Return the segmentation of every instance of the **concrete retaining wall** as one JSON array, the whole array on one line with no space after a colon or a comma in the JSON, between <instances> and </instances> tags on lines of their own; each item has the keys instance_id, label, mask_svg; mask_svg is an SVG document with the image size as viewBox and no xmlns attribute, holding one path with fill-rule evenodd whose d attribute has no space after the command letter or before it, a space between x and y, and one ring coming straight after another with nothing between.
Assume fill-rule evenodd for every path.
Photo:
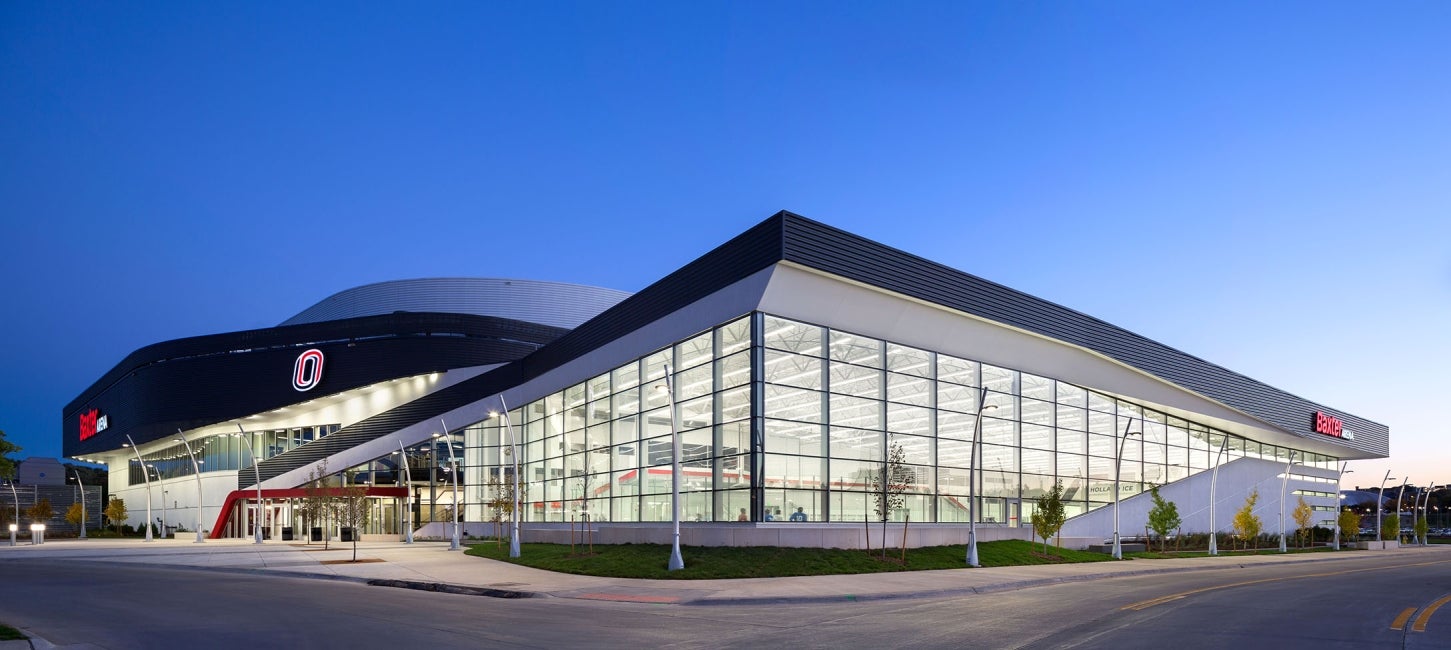
<instances>
[{"instance_id":1,"label":"concrete retaining wall","mask_svg":"<svg viewBox=\"0 0 1451 650\"><path fill-rule=\"evenodd\" d=\"M681 544L689 546L764 546L855 549L866 548L869 539L872 549L883 546L883 529L879 522L868 529L862 524L796 523L681 523ZM671 544L672 530L670 523L596 523L593 527L593 542L603 544ZM967 543L968 528L961 524L913 524L906 528L906 545L910 548ZM570 528L568 524L540 523L522 523L521 541L570 544ZM1031 529L986 525L977 527L977 539L981 542L1009 539L1030 539ZM447 523L431 523L417 530L414 538L448 539L452 531ZM903 525L899 522L889 522L886 527L886 546L897 547L903 544ZM462 535L482 536L495 534L493 523L465 522ZM1063 545L1069 548L1083 548L1090 539L1064 538ZM576 544L583 539L581 526L576 525L574 532Z\"/></svg>"}]
</instances>

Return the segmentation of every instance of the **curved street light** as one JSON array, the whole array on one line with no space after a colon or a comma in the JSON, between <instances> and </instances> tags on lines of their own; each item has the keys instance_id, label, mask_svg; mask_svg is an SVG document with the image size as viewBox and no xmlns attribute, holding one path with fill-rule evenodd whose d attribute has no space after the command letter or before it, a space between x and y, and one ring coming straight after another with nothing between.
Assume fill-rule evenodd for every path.
<instances>
[{"instance_id":1,"label":"curved street light","mask_svg":"<svg viewBox=\"0 0 1451 650\"><path fill-rule=\"evenodd\" d=\"M400 456L400 464L403 471L403 475L405 483L405 507L402 519L405 533L405 544L411 544L414 542L411 521L411 498L412 490L411 471L409 467L407 452L401 440L399 440L400 451L398 452Z\"/></svg>"},{"instance_id":2,"label":"curved street light","mask_svg":"<svg viewBox=\"0 0 1451 650\"><path fill-rule=\"evenodd\" d=\"M458 487L460 471L453 449L451 434L448 430L446 422L440 420L444 430L442 434L435 433L433 437L438 438L443 437L448 448L451 469L450 478L452 485L452 512L453 528L450 545L450 550L459 550L461 546L460 542L459 519L461 507L458 495Z\"/></svg>"},{"instance_id":3,"label":"curved street light","mask_svg":"<svg viewBox=\"0 0 1451 650\"><path fill-rule=\"evenodd\" d=\"M1376 514L1377 514L1375 530L1373 532L1375 539L1382 542L1381 547L1383 550L1384 546L1381 533L1382 519L1382 515L1384 508L1384 493L1385 483L1390 479L1391 471L1387 470L1386 474L1378 491L1377 506Z\"/></svg>"},{"instance_id":4,"label":"curved street light","mask_svg":"<svg viewBox=\"0 0 1451 650\"><path fill-rule=\"evenodd\" d=\"M1279 553L1288 553L1286 542L1285 511L1286 507L1286 491L1289 476L1297 451L1291 449L1288 461L1282 475L1282 488L1280 496L1280 505L1279 522L1280 536Z\"/></svg>"},{"instance_id":5,"label":"curved street light","mask_svg":"<svg viewBox=\"0 0 1451 650\"><path fill-rule=\"evenodd\" d=\"M15 511L13 522L9 525L9 529L11 537L11 546L16 546L17 532L19 527L20 517L18 493L16 489L16 479L12 477L6 483L10 488L12 492L13 503Z\"/></svg>"},{"instance_id":6,"label":"curved street light","mask_svg":"<svg viewBox=\"0 0 1451 650\"><path fill-rule=\"evenodd\" d=\"M672 437L672 520L673 532L672 549L666 570L673 571L683 569L684 564L680 549L680 492L679 488L681 445L676 418L676 408L674 396L671 367L667 362L664 366L665 375L664 384L657 386L657 390L662 390L667 394L669 407Z\"/></svg>"},{"instance_id":7,"label":"curved street light","mask_svg":"<svg viewBox=\"0 0 1451 650\"><path fill-rule=\"evenodd\" d=\"M1113 517L1114 523L1112 554L1113 559L1122 559L1122 552L1119 528L1119 513L1120 491L1121 463L1124 446L1129 436L1142 435L1141 431L1132 432L1128 430L1132 423L1134 417L1130 416L1125 425L1125 429L1116 455L1115 466L1114 495Z\"/></svg>"},{"instance_id":8,"label":"curved street light","mask_svg":"<svg viewBox=\"0 0 1451 650\"><path fill-rule=\"evenodd\" d=\"M1217 485L1217 477L1222 457L1226 450L1229 436L1225 434L1220 448L1216 455L1212 476L1209 510L1209 524L1210 531L1208 543L1208 555L1213 556L1218 555L1217 542L1217 531L1215 510Z\"/></svg>"},{"instance_id":9,"label":"curved street light","mask_svg":"<svg viewBox=\"0 0 1451 650\"><path fill-rule=\"evenodd\" d=\"M87 540L86 528L87 520L87 514L85 500L85 487L78 469L72 468L80 493L81 517L82 520L78 540ZM149 521L147 523L148 534L150 532Z\"/></svg>"},{"instance_id":10,"label":"curved street light","mask_svg":"<svg viewBox=\"0 0 1451 650\"><path fill-rule=\"evenodd\" d=\"M194 543L204 543L204 539L202 531L202 515L203 493L202 482L200 476L200 466L182 430L178 427L177 431L179 436L177 440L183 442L189 457L193 465L197 488L198 498L197 503L196 522L195 526L196 530L196 538Z\"/></svg>"},{"instance_id":11,"label":"curved street light","mask_svg":"<svg viewBox=\"0 0 1451 650\"><path fill-rule=\"evenodd\" d=\"M1341 491L1341 484L1345 473L1353 473L1353 470L1348 470L1348 461L1343 463L1340 473L1337 478L1337 490L1336 517L1334 521L1334 527L1333 550L1340 550L1340 529L1339 516L1343 506L1338 500L1345 498Z\"/></svg>"},{"instance_id":12,"label":"curved street light","mask_svg":"<svg viewBox=\"0 0 1451 650\"><path fill-rule=\"evenodd\" d=\"M257 501L256 518L254 522L254 544L263 544L263 531L265 516L259 465L254 450L250 443L250 438L243 429L241 424L237 423L239 432L231 435L242 440L246 446L253 465L256 483L256 497Z\"/></svg>"},{"instance_id":13,"label":"curved street light","mask_svg":"<svg viewBox=\"0 0 1451 650\"><path fill-rule=\"evenodd\" d=\"M151 524L152 520L152 492L150 482L149 473L146 465L128 432L126 436L128 443L123 443L123 447L130 447L134 452L143 472L147 494L147 517L145 529L145 541L149 542L153 541L153 536ZM165 536L164 527L161 535Z\"/></svg>"},{"instance_id":14,"label":"curved street light","mask_svg":"<svg viewBox=\"0 0 1451 650\"><path fill-rule=\"evenodd\" d=\"M520 515L519 466L519 452L516 438L515 438L508 413L507 405L502 395L499 396L501 410L497 412L490 412L490 418L501 416L504 424L505 431L509 437L511 461L513 469L513 481L511 519L512 530L510 544L510 557L516 558L520 556L520 530L519 523Z\"/></svg>"},{"instance_id":15,"label":"curved street light","mask_svg":"<svg viewBox=\"0 0 1451 650\"><path fill-rule=\"evenodd\" d=\"M972 445L970 451L969 476L969 525L968 544L966 561L969 566L975 568L980 567L975 529L975 524L977 516L975 488L977 471L980 458L980 449L982 434L982 414L985 409L997 409L997 405L986 405L985 401L988 390L985 386L980 388L978 403L975 416Z\"/></svg>"}]
</instances>

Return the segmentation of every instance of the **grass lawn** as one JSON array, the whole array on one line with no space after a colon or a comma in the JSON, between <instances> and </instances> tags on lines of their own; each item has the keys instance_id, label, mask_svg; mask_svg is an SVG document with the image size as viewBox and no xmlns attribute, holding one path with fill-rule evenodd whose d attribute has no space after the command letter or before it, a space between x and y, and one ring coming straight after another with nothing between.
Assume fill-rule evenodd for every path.
<instances>
[{"instance_id":1,"label":"grass lawn","mask_svg":"<svg viewBox=\"0 0 1451 650\"><path fill-rule=\"evenodd\" d=\"M584 547L578 545L573 556L568 545L523 543L520 558L508 559L508 545L489 542L470 546L466 554L559 572L607 577L669 579L712 579L826 575L965 568L965 545L908 549L906 565L899 562L900 550L888 550L888 560L880 560L880 549L869 555L864 550L764 547L681 547L686 569L674 572L665 569L671 550L668 545L595 545L593 556L584 556ZM1018 540L979 543L979 559L984 567L1110 561L1109 555L1049 547L1051 557L1042 556L1042 545Z\"/></svg>"},{"instance_id":2,"label":"grass lawn","mask_svg":"<svg viewBox=\"0 0 1451 650\"><path fill-rule=\"evenodd\" d=\"M23 634L18 630L3 624L0 624L0 641L23 640L29 639Z\"/></svg>"}]
</instances>

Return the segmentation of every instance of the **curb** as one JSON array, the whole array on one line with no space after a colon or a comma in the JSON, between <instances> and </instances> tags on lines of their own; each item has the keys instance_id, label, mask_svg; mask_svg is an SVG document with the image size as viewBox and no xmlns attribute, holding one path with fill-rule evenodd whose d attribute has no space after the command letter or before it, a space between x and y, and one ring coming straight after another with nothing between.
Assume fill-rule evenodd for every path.
<instances>
[{"instance_id":1,"label":"curb","mask_svg":"<svg viewBox=\"0 0 1451 650\"><path fill-rule=\"evenodd\" d=\"M368 579L364 583L371 586L379 586L463 595L482 596L507 599L536 598L553 598L546 593L514 590L510 590L443 583L392 579Z\"/></svg>"}]
</instances>

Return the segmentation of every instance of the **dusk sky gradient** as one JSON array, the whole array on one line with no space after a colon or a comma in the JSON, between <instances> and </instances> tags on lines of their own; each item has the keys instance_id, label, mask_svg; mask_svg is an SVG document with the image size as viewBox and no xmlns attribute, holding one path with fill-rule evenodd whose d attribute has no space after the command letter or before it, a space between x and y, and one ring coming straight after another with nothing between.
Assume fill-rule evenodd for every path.
<instances>
[{"instance_id":1,"label":"dusk sky gradient","mask_svg":"<svg viewBox=\"0 0 1451 650\"><path fill-rule=\"evenodd\" d=\"M1345 485L1377 484L1387 468L1418 483L1451 481L1446 390L1451 299L1451 3L1181 3L1178 2L640 3L0 3L0 428L29 455L59 456L62 407L134 349L168 339L273 326L336 291L377 281L437 276L518 277L638 290L783 208L1084 312L1285 390L1391 426L1392 459L1355 462Z\"/></svg>"}]
</instances>

